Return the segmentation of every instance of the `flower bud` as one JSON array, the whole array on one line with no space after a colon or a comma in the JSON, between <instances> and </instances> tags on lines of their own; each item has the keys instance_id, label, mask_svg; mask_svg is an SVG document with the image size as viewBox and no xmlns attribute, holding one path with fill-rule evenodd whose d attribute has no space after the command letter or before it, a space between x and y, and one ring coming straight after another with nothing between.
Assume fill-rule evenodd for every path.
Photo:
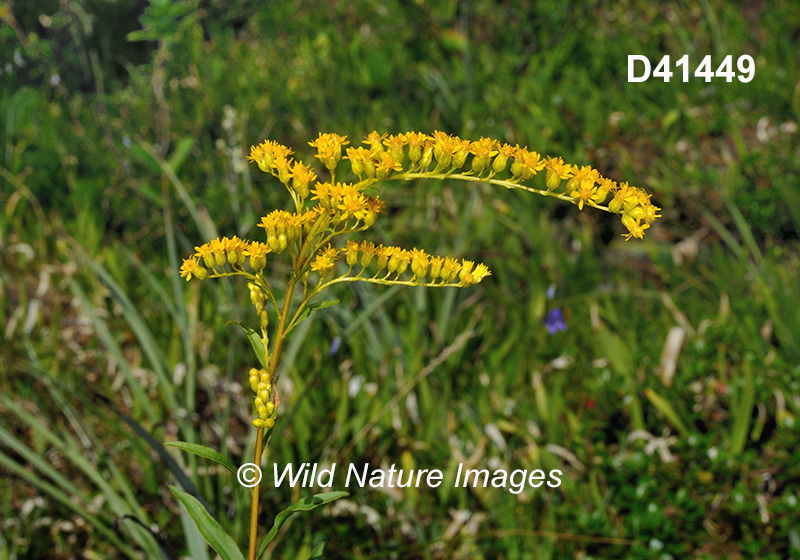
<instances>
[{"instance_id":1,"label":"flower bud","mask_svg":"<svg viewBox=\"0 0 800 560\"><path fill-rule=\"evenodd\" d=\"M422 155L422 150L420 144L414 144L409 147L409 158L412 163L419 161Z\"/></svg>"},{"instance_id":2,"label":"flower bud","mask_svg":"<svg viewBox=\"0 0 800 560\"><path fill-rule=\"evenodd\" d=\"M443 169L449 167L452 161L452 155L444 152L440 150L434 150L434 155L436 158L439 167Z\"/></svg>"},{"instance_id":3,"label":"flower bud","mask_svg":"<svg viewBox=\"0 0 800 560\"><path fill-rule=\"evenodd\" d=\"M552 191L560 185L561 181L561 177L557 173L550 169L547 169L546 176L546 187L548 192Z\"/></svg>"},{"instance_id":4,"label":"flower bud","mask_svg":"<svg viewBox=\"0 0 800 560\"><path fill-rule=\"evenodd\" d=\"M395 250L392 254L388 260L388 270L391 274L391 272L395 272L400 264L399 251Z\"/></svg>"},{"instance_id":5,"label":"flower bud","mask_svg":"<svg viewBox=\"0 0 800 560\"><path fill-rule=\"evenodd\" d=\"M404 161L405 156L402 147L393 146L389 149L389 153L396 162L401 163Z\"/></svg>"},{"instance_id":6,"label":"flower bud","mask_svg":"<svg viewBox=\"0 0 800 560\"><path fill-rule=\"evenodd\" d=\"M356 175L360 177L364 171L364 167L362 161L358 158L354 156L350 160L352 172Z\"/></svg>"},{"instance_id":7,"label":"flower bud","mask_svg":"<svg viewBox=\"0 0 800 560\"><path fill-rule=\"evenodd\" d=\"M488 166L490 158L487 156L475 156L472 161L472 170L479 174L483 172Z\"/></svg>"},{"instance_id":8,"label":"flower bud","mask_svg":"<svg viewBox=\"0 0 800 560\"><path fill-rule=\"evenodd\" d=\"M363 163L364 170L366 174L367 178L374 178L376 172L374 163L371 158L367 158Z\"/></svg>"},{"instance_id":9,"label":"flower bud","mask_svg":"<svg viewBox=\"0 0 800 560\"><path fill-rule=\"evenodd\" d=\"M495 173L499 173L503 172L506 168L508 160L508 157L502 154L498 154L495 158L492 164L492 168Z\"/></svg>"},{"instance_id":10,"label":"flower bud","mask_svg":"<svg viewBox=\"0 0 800 560\"><path fill-rule=\"evenodd\" d=\"M455 169L460 169L464 165L469 154L466 150L460 150L452 159L452 167Z\"/></svg>"},{"instance_id":11,"label":"flower bud","mask_svg":"<svg viewBox=\"0 0 800 560\"><path fill-rule=\"evenodd\" d=\"M364 251L361 257L360 263L363 268L366 269L371 263L373 259L374 255L373 253L366 251Z\"/></svg>"},{"instance_id":12,"label":"flower bud","mask_svg":"<svg viewBox=\"0 0 800 560\"><path fill-rule=\"evenodd\" d=\"M214 253L214 257L216 265L220 267L224 267L224 266L227 261L227 259L224 250L219 250L221 251L215 251Z\"/></svg>"},{"instance_id":13,"label":"flower bud","mask_svg":"<svg viewBox=\"0 0 800 560\"><path fill-rule=\"evenodd\" d=\"M424 170L429 167L432 162L433 154L433 147L428 145L425 149L420 160L420 170Z\"/></svg>"}]
</instances>

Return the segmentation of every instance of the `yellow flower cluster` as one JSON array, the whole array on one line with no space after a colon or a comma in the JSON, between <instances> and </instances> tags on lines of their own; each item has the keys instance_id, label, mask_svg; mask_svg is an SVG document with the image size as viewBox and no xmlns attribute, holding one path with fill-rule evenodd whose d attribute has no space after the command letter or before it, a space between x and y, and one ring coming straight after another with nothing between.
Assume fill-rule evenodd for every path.
<instances>
[{"instance_id":1,"label":"yellow flower cluster","mask_svg":"<svg viewBox=\"0 0 800 560\"><path fill-rule=\"evenodd\" d=\"M251 368L249 372L249 382L252 391L256 393L254 404L258 417L252 421L253 425L260 428L263 427L269 429L275 424L274 416L276 407L271 398L272 388L272 384L267 371L263 369L259 370L255 368Z\"/></svg>"},{"instance_id":2,"label":"yellow flower cluster","mask_svg":"<svg viewBox=\"0 0 800 560\"><path fill-rule=\"evenodd\" d=\"M544 169L546 190L538 192L573 201L582 210L586 204L622 215L622 223L629 230L626 239L643 237L644 232L659 215L659 208L653 205L644 191L624 183L619 185L589 166L579 167L564 163L561 158L543 157L537 152L484 137L474 142L438 131L430 135L417 132L409 132L393 135L383 134L373 131L361 142L367 146L346 148L346 156L355 175L371 183L407 173L425 174L435 160L436 164L430 174L455 173L463 168L471 155L471 167L455 177L465 179L469 176L489 180L509 169L508 187L527 181ZM266 141L251 148L250 160L256 162L262 170L272 173L297 192L302 201L308 196L310 185L317 177L306 165L290 160L292 150L274 142ZM364 221L366 227L371 226L383 205L376 199L372 200L359 193L361 185L318 183L313 191L322 208L341 213L340 220L351 218ZM347 144L346 137L328 132L309 144L317 149L317 158L333 173ZM567 183L565 194L553 193L565 179ZM608 208L601 206L610 195L614 195Z\"/></svg>"},{"instance_id":3,"label":"yellow flower cluster","mask_svg":"<svg viewBox=\"0 0 800 560\"><path fill-rule=\"evenodd\" d=\"M280 254L286 249L289 243L300 239L304 226L307 230L317 217L323 213L322 209L318 207L313 209L308 210L303 213L295 213L282 210L276 210L261 218L261 221L258 227L264 228L267 236L267 245L272 251Z\"/></svg>"},{"instance_id":4,"label":"yellow flower cluster","mask_svg":"<svg viewBox=\"0 0 800 560\"><path fill-rule=\"evenodd\" d=\"M353 173L357 176L380 180L387 178L392 172L402 172L407 149L411 165L405 171L425 171L435 159L437 164L433 172L454 171L461 169L465 164L469 156L473 156L470 173L480 176L488 170L490 177L505 170L510 159L514 159L511 169L512 177L517 180L527 180L543 169L545 165L538 153L519 146L512 147L489 138L482 138L477 141L466 140L437 130L432 136L416 132L409 132L396 135L381 135L373 131L364 141L370 148L348 148L346 159L350 160Z\"/></svg>"},{"instance_id":5,"label":"yellow flower cluster","mask_svg":"<svg viewBox=\"0 0 800 560\"><path fill-rule=\"evenodd\" d=\"M309 145L316 148L318 153L316 157L324 164L327 169L331 171L335 169L342 156L342 147L350 143L346 141L347 136L340 136L334 133L320 133L318 139L309 143Z\"/></svg>"},{"instance_id":6,"label":"yellow flower cluster","mask_svg":"<svg viewBox=\"0 0 800 560\"><path fill-rule=\"evenodd\" d=\"M379 181L397 174L411 172L425 172L435 159L437 165L431 173L444 172L452 173L463 168L468 156L472 156L471 169L464 174L490 179L509 169L511 176L509 181L516 183L530 179L544 169L546 173L546 194L553 192L566 179L566 194L582 210L585 204L622 214L622 223L629 231L625 238L643 238L644 232L654 220L660 217L659 208L653 205L645 192L626 183L619 184L603 176L595 169L588 166L580 167L567 164L559 157L543 157L538 153L518 145L514 146L489 138L482 137L477 141L469 141L437 130L432 136L417 132L389 135L373 132L362 142L369 147L347 148L347 155L354 175ZM610 194L614 196L608 208L601 207ZM403 169L407 154L411 164Z\"/></svg>"},{"instance_id":7,"label":"yellow flower cluster","mask_svg":"<svg viewBox=\"0 0 800 560\"><path fill-rule=\"evenodd\" d=\"M250 256L250 268L259 273L266 265L266 256L272 249L264 243L244 241L235 236L231 238L225 237L216 239L195 248L195 254L183 261L180 271L181 277L186 277L188 281L194 276L202 280L208 277L208 269L212 269L212 274L217 275L224 270L225 264L230 265L233 270L242 269Z\"/></svg>"},{"instance_id":8,"label":"yellow flower cluster","mask_svg":"<svg viewBox=\"0 0 800 560\"><path fill-rule=\"evenodd\" d=\"M331 211L331 222L335 226L354 217L356 221L363 220L365 227L370 227L375 223L378 214L382 212L385 206L379 197L370 197L362 194L356 186L352 184L334 183L317 183L313 193L313 199L318 199L320 208Z\"/></svg>"},{"instance_id":9,"label":"yellow flower cluster","mask_svg":"<svg viewBox=\"0 0 800 560\"><path fill-rule=\"evenodd\" d=\"M276 142L267 140L256 146L251 146L251 152L247 159L256 163L263 172L270 173L278 177L281 182L287 185L292 178L293 163L290 157L293 152L293 150Z\"/></svg>"},{"instance_id":10,"label":"yellow flower cluster","mask_svg":"<svg viewBox=\"0 0 800 560\"><path fill-rule=\"evenodd\" d=\"M491 273L486 265L464 260L460 263L451 257L429 256L422 250L414 248L410 251L399 247L381 245L377 247L371 242L364 241L360 243L349 240L344 251L346 264L350 270L359 263L363 272L374 263L376 269L373 279L385 271L384 281L394 274L393 280L397 281L410 267L412 276L408 283L420 283L430 276L430 282L464 287L478 283ZM318 253L311 267L323 279L329 275L339 257L339 250L329 246Z\"/></svg>"}]
</instances>

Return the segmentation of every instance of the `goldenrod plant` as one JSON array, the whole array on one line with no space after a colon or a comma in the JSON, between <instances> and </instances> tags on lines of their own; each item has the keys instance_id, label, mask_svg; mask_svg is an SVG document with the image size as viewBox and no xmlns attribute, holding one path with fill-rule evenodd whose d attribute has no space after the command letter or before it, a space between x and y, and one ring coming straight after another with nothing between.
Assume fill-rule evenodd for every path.
<instances>
[{"instance_id":1,"label":"goldenrod plant","mask_svg":"<svg viewBox=\"0 0 800 560\"><path fill-rule=\"evenodd\" d=\"M266 432L274 427L281 405L276 373L286 336L315 309L335 304L336 300L311 303L327 287L344 282L364 282L376 284L439 287L466 287L479 283L491 274L487 265L449 256L429 255L424 249L379 245L367 240L350 238L373 227L385 207L376 187L387 180L443 179L485 183L526 191L570 202L582 209L591 207L620 215L627 239L640 238L660 214L645 192L626 183L616 183L589 166L573 166L556 157L545 157L520 145L513 146L488 138L471 141L437 131L431 135L415 132L390 135L371 132L358 147L348 147L347 137L332 133L321 134L311 144L328 180L320 180L311 165L293 159L293 149L269 140L251 148L249 160L284 184L292 200L293 211L276 209L261 219L262 240L245 241L235 236L213 239L195 248L196 252L184 261L180 271L182 278L204 280L228 276L244 276L261 332L245 327L261 366L249 369L249 385L254 394L252 425L257 429L253 463L260 466ZM307 510L347 495L343 492L332 492L305 499L277 516L275 525L258 547L259 484L252 485L248 560L259 558L283 521L293 511ZM202 534L225 560L243 558L234 542L190 495L173 489L195 520ZM183 449L225 464L232 471L232 466L215 451L195 445L174 444ZM282 282L275 278L277 258L292 259L288 275ZM355 182L342 182L341 159L347 159ZM545 172L544 188L528 184L541 171Z\"/></svg>"}]
</instances>

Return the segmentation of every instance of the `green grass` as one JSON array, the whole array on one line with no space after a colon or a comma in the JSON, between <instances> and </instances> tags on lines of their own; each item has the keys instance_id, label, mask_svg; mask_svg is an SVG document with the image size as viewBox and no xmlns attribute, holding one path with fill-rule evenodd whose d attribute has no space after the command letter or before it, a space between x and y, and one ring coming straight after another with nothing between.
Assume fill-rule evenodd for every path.
<instances>
[{"instance_id":1,"label":"green grass","mask_svg":"<svg viewBox=\"0 0 800 560\"><path fill-rule=\"evenodd\" d=\"M268 137L293 146L305 162L314 160L306 143L323 130L346 134L355 145L368 131L443 130L468 137L490 136L598 168L606 175L647 188L664 215L641 242L622 242L616 219L522 193L454 182L392 184L381 193L389 207L371 239L483 260L493 275L467 291L354 286L336 288L340 305L314 313L293 332L281 366L286 407L268 449L268 465L319 461L442 469L446 483L397 495L353 487L345 505L290 518L278 533L272 558L308 558L322 540L330 558L800 558L798 437L800 350L798 346L798 131L790 132L800 116L797 34L800 11L788 1L746 14L738 4L705 1L697 7L647 3L551 2L300 3L212 2L179 18L151 7L146 29L158 29L159 44L118 41L136 26L106 28L127 10L120 3L74 0L40 8L53 22L45 29L36 10L23 1L12 5L24 43L12 25L0 27L0 185L0 316L4 327L0 360L0 558L68 557L87 549L105 557L201 557L209 553L168 489L170 485L199 494L240 545L246 541L248 493L214 464L158 446L175 439L210 445L239 465L253 455L246 373L254 362L248 341L230 321L256 322L241 281L186 283L176 273L181 258L215 234L257 237L259 216L286 203L282 187L242 161L248 147ZM626 83L627 54L677 58L750 54L758 63L755 80ZM563 469L563 487L514 495L504 490L452 488L457 464L468 459L480 468ZM677 324L687 331L671 387L657 375L667 332ZM263 488L261 526L309 490ZM564 310L569 329L551 337L541 323L555 305ZM670 463L644 439L629 438L637 428L665 441ZM338 353L328 356L334 337L343 339Z\"/></svg>"}]
</instances>

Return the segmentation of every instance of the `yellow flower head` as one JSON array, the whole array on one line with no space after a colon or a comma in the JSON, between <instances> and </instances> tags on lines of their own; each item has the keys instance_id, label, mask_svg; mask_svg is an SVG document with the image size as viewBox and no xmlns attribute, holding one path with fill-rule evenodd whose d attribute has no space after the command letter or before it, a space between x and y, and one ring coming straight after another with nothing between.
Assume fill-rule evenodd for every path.
<instances>
[{"instance_id":1,"label":"yellow flower head","mask_svg":"<svg viewBox=\"0 0 800 560\"><path fill-rule=\"evenodd\" d=\"M378 179L384 179L393 171L402 171L402 164L389 152L382 152L377 156L379 159L375 167L376 169L376 175Z\"/></svg>"},{"instance_id":2,"label":"yellow flower head","mask_svg":"<svg viewBox=\"0 0 800 560\"><path fill-rule=\"evenodd\" d=\"M256 241L253 241L249 243L247 251L250 259L250 266L254 271L259 272L266 266L266 255L272 251L267 244Z\"/></svg>"},{"instance_id":3,"label":"yellow flower head","mask_svg":"<svg viewBox=\"0 0 800 560\"><path fill-rule=\"evenodd\" d=\"M294 163L292 170L292 186L302 200L309 196L309 185L318 178L316 175L308 166L299 161Z\"/></svg>"},{"instance_id":4,"label":"yellow flower head","mask_svg":"<svg viewBox=\"0 0 800 560\"><path fill-rule=\"evenodd\" d=\"M329 242L328 246L320 251L320 254L326 256L332 260L338 259L339 255L339 249L335 248Z\"/></svg>"},{"instance_id":5,"label":"yellow flower head","mask_svg":"<svg viewBox=\"0 0 800 560\"><path fill-rule=\"evenodd\" d=\"M210 243L206 243L202 245L194 247L196 252L194 256L198 258L201 258L206 266L213 269L216 265L214 254L214 251Z\"/></svg>"},{"instance_id":6,"label":"yellow flower head","mask_svg":"<svg viewBox=\"0 0 800 560\"><path fill-rule=\"evenodd\" d=\"M441 277L444 282L452 282L461 269L461 265L454 259L450 257L445 257L441 272Z\"/></svg>"},{"instance_id":7,"label":"yellow flower head","mask_svg":"<svg viewBox=\"0 0 800 560\"><path fill-rule=\"evenodd\" d=\"M361 142L370 146L370 154L374 156L375 155L383 151L382 142L387 136L387 134L380 134L376 131L373 131Z\"/></svg>"},{"instance_id":8,"label":"yellow flower head","mask_svg":"<svg viewBox=\"0 0 800 560\"><path fill-rule=\"evenodd\" d=\"M573 176L572 166L569 164L565 164L561 158L548 157L545 161L546 177L546 186L548 191L552 191L559 186L561 180L568 179Z\"/></svg>"},{"instance_id":9,"label":"yellow flower head","mask_svg":"<svg viewBox=\"0 0 800 560\"><path fill-rule=\"evenodd\" d=\"M576 190L573 190L570 194L577 203L580 210L583 209L584 202L589 201L595 196L597 190L593 183L589 181L582 181Z\"/></svg>"},{"instance_id":10,"label":"yellow flower head","mask_svg":"<svg viewBox=\"0 0 800 560\"><path fill-rule=\"evenodd\" d=\"M416 163L421 159L425 143L430 140L430 137L425 134L416 132L409 132L405 134L409 149L409 158L412 163Z\"/></svg>"},{"instance_id":11,"label":"yellow flower head","mask_svg":"<svg viewBox=\"0 0 800 560\"><path fill-rule=\"evenodd\" d=\"M335 264L333 259L326 255L322 254L318 254L314 260L311 265L311 270L317 272L323 278L329 274L332 270Z\"/></svg>"},{"instance_id":12,"label":"yellow flower head","mask_svg":"<svg viewBox=\"0 0 800 560\"><path fill-rule=\"evenodd\" d=\"M430 259L424 251L414 248L411 252L411 266L412 272L417 279L423 279L427 274L430 263Z\"/></svg>"},{"instance_id":13,"label":"yellow flower head","mask_svg":"<svg viewBox=\"0 0 800 560\"><path fill-rule=\"evenodd\" d=\"M383 142L386 146L393 159L400 164L403 162L405 156L404 152L404 148L408 143L408 139L405 133L401 134L388 136Z\"/></svg>"},{"instance_id":14,"label":"yellow flower head","mask_svg":"<svg viewBox=\"0 0 800 560\"><path fill-rule=\"evenodd\" d=\"M247 252L247 243L236 236L232 238L223 237L222 244L225 250L228 263L232 265L243 266L246 260Z\"/></svg>"},{"instance_id":15,"label":"yellow flower head","mask_svg":"<svg viewBox=\"0 0 800 560\"><path fill-rule=\"evenodd\" d=\"M370 151L368 149L361 147L347 148L347 154L346 159L350 160L353 173L359 177L366 172L367 178L373 178L375 175L375 168Z\"/></svg>"},{"instance_id":16,"label":"yellow flower head","mask_svg":"<svg viewBox=\"0 0 800 560\"><path fill-rule=\"evenodd\" d=\"M193 275L202 280L207 277L207 271L202 267L199 264L194 258L184 260L180 269L180 273L181 277L185 277L187 281L191 280Z\"/></svg>"},{"instance_id":17,"label":"yellow flower head","mask_svg":"<svg viewBox=\"0 0 800 560\"><path fill-rule=\"evenodd\" d=\"M536 152L517 146L514 150L514 162L511 167L511 172L515 179L526 180L531 178L545 167L545 163L541 160L541 156Z\"/></svg>"},{"instance_id":18,"label":"yellow flower head","mask_svg":"<svg viewBox=\"0 0 800 560\"><path fill-rule=\"evenodd\" d=\"M360 262L361 266L365 269L370 265L377 251L373 243L371 242L362 242L359 247L362 252L362 257Z\"/></svg>"},{"instance_id":19,"label":"yellow flower head","mask_svg":"<svg viewBox=\"0 0 800 560\"><path fill-rule=\"evenodd\" d=\"M256 146L251 146L251 150L247 160L256 162L260 169L265 172L270 173L275 166L275 160L280 158L287 159L293 152L291 149L276 142L267 140Z\"/></svg>"},{"instance_id":20,"label":"yellow flower head","mask_svg":"<svg viewBox=\"0 0 800 560\"><path fill-rule=\"evenodd\" d=\"M376 265L379 271L380 271L387 267L388 262L390 258L394 252L395 248L390 246L386 247L382 245L380 245L375 252L377 259Z\"/></svg>"},{"instance_id":21,"label":"yellow flower head","mask_svg":"<svg viewBox=\"0 0 800 560\"><path fill-rule=\"evenodd\" d=\"M433 281L440 277L444 261L445 259L437 255L430 258L430 275Z\"/></svg>"},{"instance_id":22,"label":"yellow flower head","mask_svg":"<svg viewBox=\"0 0 800 560\"><path fill-rule=\"evenodd\" d=\"M472 273L472 275L475 283L479 283L484 277L491 275L491 273L486 265L480 262Z\"/></svg>"},{"instance_id":23,"label":"yellow flower head","mask_svg":"<svg viewBox=\"0 0 800 560\"><path fill-rule=\"evenodd\" d=\"M456 154L456 150L460 147L460 138L452 136L440 131L435 131L433 135L433 156L436 160L439 168L443 169L449 167L453 158Z\"/></svg>"},{"instance_id":24,"label":"yellow flower head","mask_svg":"<svg viewBox=\"0 0 800 560\"><path fill-rule=\"evenodd\" d=\"M492 169L494 173L501 173L506 169L508 161L512 156L513 158L515 148L506 143L499 145L499 142L496 146L497 155L492 163Z\"/></svg>"},{"instance_id":25,"label":"yellow flower head","mask_svg":"<svg viewBox=\"0 0 800 560\"><path fill-rule=\"evenodd\" d=\"M625 214L622 218L622 222L629 232L628 234L623 234L626 240L630 240L632 237L635 238L642 239L644 235L644 231L650 227L650 223L643 223L640 219L636 219L629 215Z\"/></svg>"},{"instance_id":26,"label":"yellow flower head","mask_svg":"<svg viewBox=\"0 0 800 560\"><path fill-rule=\"evenodd\" d=\"M346 245L345 252L345 258L347 263L349 267L353 267L358 261L358 255L360 247L359 243L352 240L348 240Z\"/></svg>"},{"instance_id":27,"label":"yellow flower head","mask_svg":"<svg viewBox=\"0 0 800 560\"><path fill-rule=\"evenodd\" d=\"M316 157L321 160L328 170L333 170L342 156L342 147L350 143L346 141L347 136L341 136L335 133L320 133L318 139L308 143L309 145L316 148L318 153Z\"/></svg>"},{"instance_id":28,"label":"yellow flower head","mask_svg":"<svg viewBox=\"0 0 800 560\"><path fill-rule=\"evenodd\" d=\"M351 217L355 217L357 220L363 218L367 211L367 202L365 196L357 192L347 194L342 198L341 203L337 205L337 209L341 211L342 220L345 220Z\"/></svg>"}]
</instances>

